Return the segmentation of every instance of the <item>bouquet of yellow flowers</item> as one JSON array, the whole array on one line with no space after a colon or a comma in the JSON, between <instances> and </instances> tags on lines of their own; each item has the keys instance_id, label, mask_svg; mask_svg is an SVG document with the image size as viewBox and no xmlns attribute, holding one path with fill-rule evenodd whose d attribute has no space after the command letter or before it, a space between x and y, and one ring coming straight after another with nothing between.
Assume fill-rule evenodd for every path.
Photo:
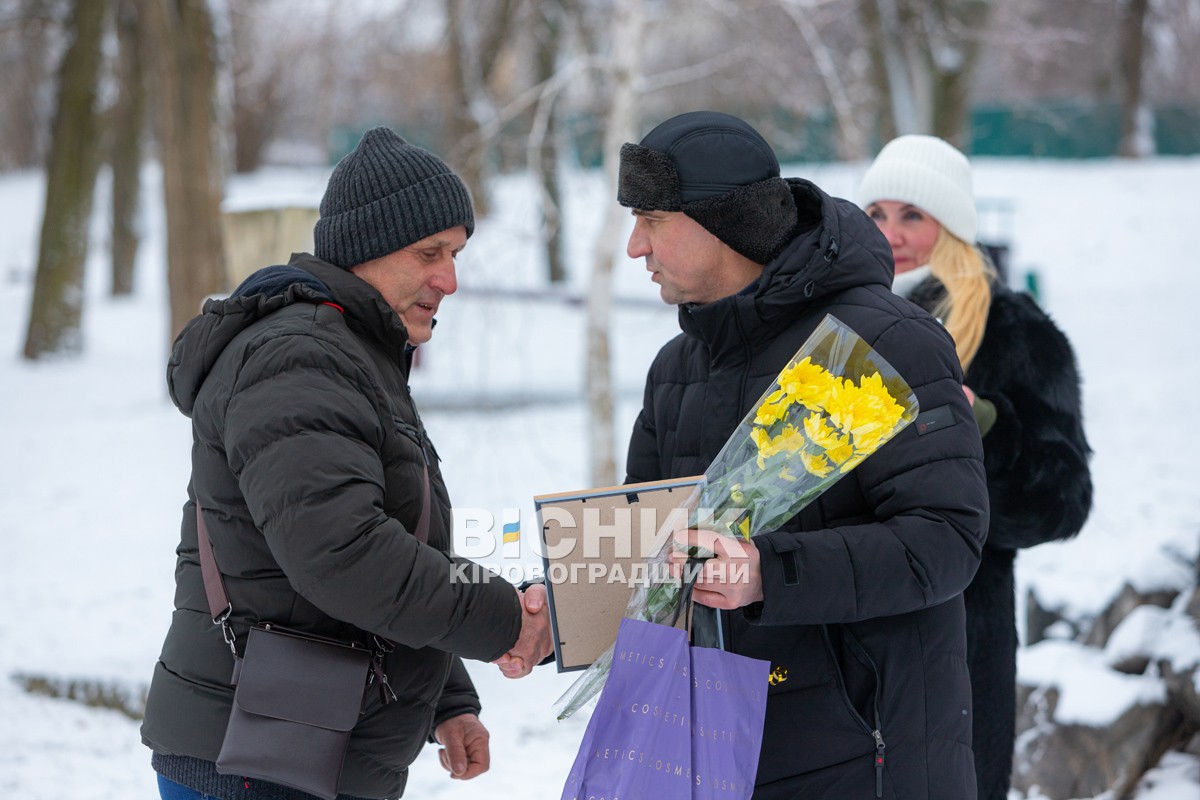
<instances>
[{"instance_id":1,"label":"bouquet of yellow flowers","mask_svg":"<svg viewBox=\"0 0 1200 800\"><path fill-rule=\"evenodd\" d=\"M918 414L918 404L910 386L881 356L844 323L827 314L728 439L688 499L688 528L704 528L745 539L781 526L910 423ZM624 616L661 624L673 624L681 611L681 583L664 569L674 530L660 529L650 557L649 582L635 587ZM611 648L593 663L556 703L559 720L570 716L601 690L611 665Z\"/></svg>"}]
</instances>

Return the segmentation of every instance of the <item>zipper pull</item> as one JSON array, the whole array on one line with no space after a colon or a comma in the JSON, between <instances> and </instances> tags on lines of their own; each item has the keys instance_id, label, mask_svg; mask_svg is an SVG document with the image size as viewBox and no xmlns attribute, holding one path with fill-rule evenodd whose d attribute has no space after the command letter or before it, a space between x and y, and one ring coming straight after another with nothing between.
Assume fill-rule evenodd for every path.
<instances>
[{"instance_id":1,"label":"zipper pull","mask_svg":"<svg viewBox=\"0 0 1200 800\"><path fill-rule=\"evenodd\" d=\"M382 705L386 705L398 699L388 680L386 673L382 667L381 661L379 657L375 657L371 659L372 670L379 683L379 691Z\"/></svg>"},{"instance_id":2,"label":"zipper pull","mask_svg":"<svg viewBox=\"0 0 1200 800\"><path fill-rule=\"evenodd\" d=\"M878 729L871 731L876 744L875 768L876 772L876 798L883 798L883 774L885 759L885 744L880 731Z\"/></svg>"}]
</instances>

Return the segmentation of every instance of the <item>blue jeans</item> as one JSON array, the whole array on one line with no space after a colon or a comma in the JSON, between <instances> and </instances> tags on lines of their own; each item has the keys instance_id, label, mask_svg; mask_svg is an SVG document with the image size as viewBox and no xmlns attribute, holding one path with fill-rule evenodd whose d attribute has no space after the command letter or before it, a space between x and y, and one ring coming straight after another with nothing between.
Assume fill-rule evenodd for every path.
<instances>
[{"instance_id":1,"label":"blue jeans","mask_svg":"<svg viewBox=\"0 0 1200 800\"><path fill-rule=\"evenodd\" d=\"M158 774L157 779L161 800L218 800L214 797L197 791L169 780Z\"/></svg>"}]
</instances>

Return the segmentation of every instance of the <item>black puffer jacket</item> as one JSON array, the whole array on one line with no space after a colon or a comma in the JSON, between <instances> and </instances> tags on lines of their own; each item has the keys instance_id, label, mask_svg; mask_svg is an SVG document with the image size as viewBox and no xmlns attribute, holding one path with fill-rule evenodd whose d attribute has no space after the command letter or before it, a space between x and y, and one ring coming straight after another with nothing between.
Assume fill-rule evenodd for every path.
<instances>
[{"instance_id":1,"label":"black puffer jacket","mask_svg":"<svg viewBox=\"0 0 1200 800\"><path fill-rule=\"evenodd\" d=\"M916 393L923 415L782 529L755 538L762 560L764 603L722 614L729 648L786 670L787 680L770 688L755 798L921 798L962 800L975 794L962 593L976 571L987 525L987 499L979 432L961 386L961 373L950 338L933 317L889 291L892 267L888 245L872 222L851 203L831 198L806 181L790 181L801 213L801 232L749 290L707 305L679 309L683 334L664 346L650 369L643 408L630 443L627 480L642 481L702 473L745 414L826 313L852 327L905 377Z\"/></svg>"},{"instance_id":2,"label":"black puffer jacket","mask_svg":"<svg viewBox=\"0 0 1200 800\"><path fill-rule=\"evenodd\" d=\"M964 379L973 392L995 405L996 421L983 438L991 512L989 532L979 571L965 593L969 663L975 708L974 747L980 800L1005 800L1009 789L1015 733L1016 646L1014 564L1017 549L1071 537L1081 529L1091 509L1092 489L1088 460L1090 451L1082 425L1080 379L1069 341L1027 293L1016 293L996 284L982 341ZM934 309L945 293L937 279L928 279L916 287L911 298L925 308Z\"/></svg>"},{"instance_id":3,"label":"black puffer jacket","mask_svg":"<svg viewBox=\"0 0 1200 800\"><path fill-rule=\"evenodd\" d=\"M249 626L259 620L368 643L374 633L397 642L384 667L400 700L383 707L375 693L353 734L342 776L342 793L372 798L395 797L402 792L408 769L436 724L457 714L479 711L479 702L458 656L491 661L506 652L518 638L522 618L517 594L508 582L470 583L453 579L460 559L452 555L450 503L437 463L408 390L407 334L401 321L371 286L349 273L308 256L296 256L290 270L276 270L261 291L209 303L178 337L167 372L172 398L193 425L192 476L178 547L176 609L150 689L142 735L162 763L182 770L180 756L211 762L217 757L231 705L231 653L209 616L198 559L194 503L200 504L234 612L232 619L240 649ZM431 520L427 545L413 536L424 498L423 464L430 462Z\"/></svg>"}]
</instances>

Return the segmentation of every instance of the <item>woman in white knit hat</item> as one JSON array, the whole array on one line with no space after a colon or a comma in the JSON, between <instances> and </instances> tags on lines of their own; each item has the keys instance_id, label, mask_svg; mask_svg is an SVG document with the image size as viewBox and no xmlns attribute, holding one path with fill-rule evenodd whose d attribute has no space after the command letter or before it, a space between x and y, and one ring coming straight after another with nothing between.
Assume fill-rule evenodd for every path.
<instances>
[{"instance_id":1,"label":"woman in white knit hat","mask_svg":"<svg viewBox=\"0 0 1200 800\"><path fill-rule=\"evenodd\" d=\"M1088 465L1089 449L1083 429L1078 371L1069 341L1028 294L1012 292L999 281L991 265L975 244L978 219L973 199L970 166L965 156L947 142L933 136L905 135L887 143L865 174L857 200L889 241L895 264L894 291L933 312L952 334L983 437L991 511L989 534L977 575L965 593L968 653L973 692L973 732L978 792L980 800L1005 800L1010 782L1015 729L1016 645L1013 566L1017 549L1072 536L1080 530L1091 507L1092 487Z\"/></svg>"}]
</instances>

